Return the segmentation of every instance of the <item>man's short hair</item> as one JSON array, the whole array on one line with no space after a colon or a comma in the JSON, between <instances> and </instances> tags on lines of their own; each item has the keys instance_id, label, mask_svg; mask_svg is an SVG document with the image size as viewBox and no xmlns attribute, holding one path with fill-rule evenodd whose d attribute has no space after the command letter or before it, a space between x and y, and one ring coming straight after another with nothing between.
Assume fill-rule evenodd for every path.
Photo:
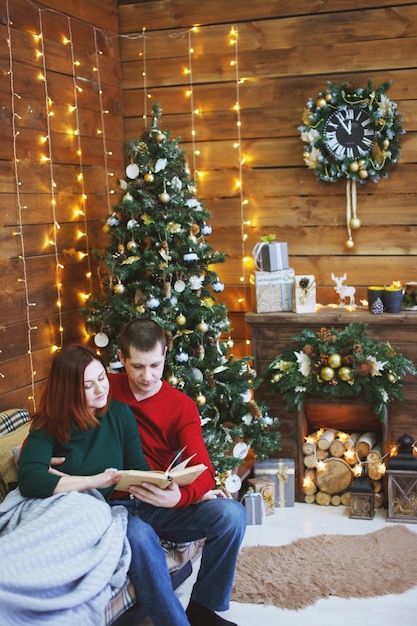
<instances>
[{"instance_id":1,"label":"man's short hair","mask_svg":"<svg viewBox=\"0 0 417 626\"><path fill-rule=\"evenodd\" d=\"M141 318L143 319L134 319L127 323L122 329L119 338L119 343L121 352L124 358L130 358L130 351L132 347L137 350L143 352L150 352L160 343L162 353L167 345L167 338L165 330L154 320Z\"/></svg>"}]
</instances>

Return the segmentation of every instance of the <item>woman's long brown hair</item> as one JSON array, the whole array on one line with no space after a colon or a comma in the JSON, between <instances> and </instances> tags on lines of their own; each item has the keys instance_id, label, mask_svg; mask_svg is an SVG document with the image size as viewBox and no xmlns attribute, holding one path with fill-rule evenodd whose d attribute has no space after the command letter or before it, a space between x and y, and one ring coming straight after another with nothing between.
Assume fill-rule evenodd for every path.
<instances>
[{"instance_id":1,"label":"woman's long brown hair","mask_svg":"<svg viewBox=\"0 0 417 626\"><path fill-rule=\"evenodd\" d=\"M71 430L77 428L86 431L97 426L100 422L87 406L84 384L84 372L86 368L93 360L102 361L92 349L79 344L66 345L55 354L42 395L39 410L32 416L32 428L38 429L43 428L60 442L67 442L70 437ZM107 406L99 413L102 414L107 410Z\"/></svg>"}]
</instances>

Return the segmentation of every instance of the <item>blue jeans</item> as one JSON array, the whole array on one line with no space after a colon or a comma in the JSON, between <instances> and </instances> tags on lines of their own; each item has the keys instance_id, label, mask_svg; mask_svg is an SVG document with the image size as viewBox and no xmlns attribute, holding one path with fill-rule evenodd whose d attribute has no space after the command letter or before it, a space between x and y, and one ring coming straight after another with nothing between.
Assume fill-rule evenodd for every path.
<instances>
[{"instance_id":1,"label":"blue jeans","mask_svg":"<svg viewBox=\"0 0 417 626\"><path fill-rule=\"evenodd\" d=\"M206 542L203 549L200 569L191 596L193 600L214 611L223 611L228 609L237 558L246 527L246 509L238 502L231 499L218 498L213 500L178 508L169 508L155 507L137 500L112 501L112 504L122 504L128 508L129 513L127 534L132 550L132 558L129 574L138 596L139 601L143 603L155 626L189 626L183 609L172 588L167 568L165 554L159 543L159 537L180 543L206 537Z\"/></svg>"}]
</instances>

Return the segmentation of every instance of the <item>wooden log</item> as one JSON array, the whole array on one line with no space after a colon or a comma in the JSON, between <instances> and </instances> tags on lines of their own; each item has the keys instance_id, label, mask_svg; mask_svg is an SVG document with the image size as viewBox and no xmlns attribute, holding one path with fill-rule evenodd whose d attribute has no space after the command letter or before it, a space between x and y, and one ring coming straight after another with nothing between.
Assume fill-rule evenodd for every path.
<instances>
[{"instance_id":1,"label":"wooden log","mask_svg":"<svg viewBox=\"0 0 417 626\"><path fill-rule=\"evenodd\" d=\"M360 436L360 433L356 432L358 433L351 433L349 438L345 441L345 446L346 450L350 450L355 448L356 443Z\"/></svg>"},{"instance_id":2,"label":"wooden log","mask_svg":"<svg viewBox=\"0 0 417 626\"><path fill-rule=\"evenodd\" d=\"M316 474L316 484L320 491L333 495L341 493L347 490L350 486L353 480L353 476L351 468L343 459L335 458L331 458L325 462L325 466L322 470L318 470Z\"/></svg>"},{"instance_id":3,"label":"wooden log","mask_svg":"<svg viewBox=\"0 0 417 626\"><path fill-rule=\"evenodd\" d=\"M331 456L338 458L344 457L343 456L346 449L344 441L337 437L331 443L329 447L329 451Z\"/></svg>"},{"instance_id":4,"label":"wooden log","mask_svg":"<svg viewBox=\"0 0 417 626\"><path fill-rule=\"evenodd\" d=\"M323 506L327 506L329 505L331 500L331 496L327 493L320 491L316 494L316 496L315 500L317 504Z\"/></svg>"},{"instance_id":5,"label":"wooden log","mask_svg":"<svg viewBox=\"0 0 417 626\"><path fill-rule=\"evenodd\" d=\"M316 443L315 443L311 441L306 441L302 444L302 448L303 454L307 456L315 453L316 449Z\"/></svg>"},{"instance_id":6,"label":"wooden log","mask_svg":"<svg viewBox=\"0 0 417 626\"><path fill-rule=\"evenodd\" d=\"M316 454L316 458L318 461L327 459L329 456L329 451L327 450L323 450L317 449Z\"/></svg>"},{"instance_id":7,"label":"wooden log","mask_svg":"<svg viewBox=\"0 0 417 626\"><path fill-rule=\"evenodd\" d=\"M378 436L376 432L366 432L361 435L357 441L356 446L355 444L355 449L360 459L365 459L372 449L376 444L378 440Z\"/></svg>"},{"instance_id":8,"label":"wooden log","mask_svg":"<svg viewBox=\"0 0 417 626\"><path fill-rule=\"evenodd\" d=\"M366 458L367 462L369 463L373 461L380 461L380 460L382 456L382 442L378 442L372 449L369 453Z\"/></svg>"},{"instance_id":9,"label":"wooden log","mask_svg":"<svg viewBox=\"0 0 417 626\"><path fill-rule=\"evenodd\" d=\"M373 486L374 490L374 494L381 493L383 489L383 484L382 480L372 480L371 482Z\"/></svg>"},{"instance_id":10,"label":"wooden log","mask_svg":"<svg viewBox=\"0 0 417 626\"><path fill-rule=\"evenodd\" d=\"M353 447L352 449L348 449L346 450L343 458L349 465L353 466L357 464L359 459L355 449Z\"/></svg>"},{"instance_id":11,"label":"wooden log","mask_svg":"<svg viewBox=\"0 0 417 626\"><path fill-rule=\"evenodd\" d=\"M330 504L334 506L339 506L341 503L341 496L339 495L335 495L331 496Z\"/></svg>"},{"instance_id":12,"label":"wooden log","mask_svg":"<svg viewBox=\"0 0 417 626\"><path fill-rule=\"evenodd\" d=\"M311 504L315 503L316 497L315 499L315 495L306 495L304 498L305 503L310 504Z\"/></svg>"},{"instance_id":13,"label":"wooden log","mask_svg":"<svg viewBox=\"0 0 417 626\"><path fill-rule=\"evenodd\" d=\"M341 503L342 505L350 507L351 501L351 495L350 491L347 491L342 494L341 495Z\"/></svg>"},{"instance_id":14,"label":"wooden log","mask_svg":"<svg viewBox=\"0 0 417 626\"><path fill-rule=\"evenodd\" d=\"M303 483L303 491L305 495L313 495L317 492L317 487L315 483L315 476L316 474L315 470L309 469L308 468L305 472Z\"/></svg>"},{"instance_id":15,"label":"wooden log","mask_svg":"<svg viewBox=\"0 0 417 626\"><path fill-rule=\"evenodd\" d=\"M309 456L305 456L303 460L304 464L307 468L314 468L316 464L317 460L315 455L307 455Z\"/></svg>"},{"instance_id":16,"label":"wooden log","mask_svg":"<svg viewBox=\"0 0 417 626\"><path fill-rule=\"evenodd\" d=\"M369 478L374 481L378 481L379 480L384 476L385 472L385 465L379 461L375 462L373 462L369 463L367 467L368 473Z\"/></svg>"},{"instance_id":17,"label":"wooden log","mask_svg":"<svg viewBox=\"0 0 417 626\"><path fill-rule=\"evenodd\" d=\"M323 450L328 450L330 446L330 445L335 438L337 434L337 431L333 429L326 429L325 431L320 437L317 442L317 445L318 449Z\"/></svg>"}]
</instances>

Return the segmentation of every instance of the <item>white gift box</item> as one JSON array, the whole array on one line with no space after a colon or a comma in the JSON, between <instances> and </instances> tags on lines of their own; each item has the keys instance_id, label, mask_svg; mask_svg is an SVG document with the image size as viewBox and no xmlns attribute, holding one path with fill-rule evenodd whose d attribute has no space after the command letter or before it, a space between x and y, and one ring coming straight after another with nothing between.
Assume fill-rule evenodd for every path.
<instances>
[{"instance_id":1,"label":"white gift box","mask_svg":"<svg viewBox=\"0 0 417 626\"><path fill-rule=\"evenodd\" d=\"M288 258L288 244L285 242L273 242L269 243L265 242L258 242L253 249L253 255L256 267L260 271L272 272L290 268L289 267Z\"/></svg>"},{"instance_id":2,"label":"white gift box","mask_svg":"<svg viewBox=\"0 0 417 626\"><path fill-rule=\"evenodd\" d=\"M274 272L262 272L258 271L253 274L250 279L251 283L254 287L256 303L256 312L260 313L271 312L275 312L292 311L293 293L293 289L295 272L292 268L287 269Z\"/></svg>"},{"instance_id":3,"label":"white gift box","mask_svg":"<svg viewBox=\"0 0 417 626\"><path fill-rule=\"evenodd\" d=\"M294 303L294 311L297 313L316 313L316 283L314 275L297 275L295 278Z\"/></svg>"}]
</instances>

